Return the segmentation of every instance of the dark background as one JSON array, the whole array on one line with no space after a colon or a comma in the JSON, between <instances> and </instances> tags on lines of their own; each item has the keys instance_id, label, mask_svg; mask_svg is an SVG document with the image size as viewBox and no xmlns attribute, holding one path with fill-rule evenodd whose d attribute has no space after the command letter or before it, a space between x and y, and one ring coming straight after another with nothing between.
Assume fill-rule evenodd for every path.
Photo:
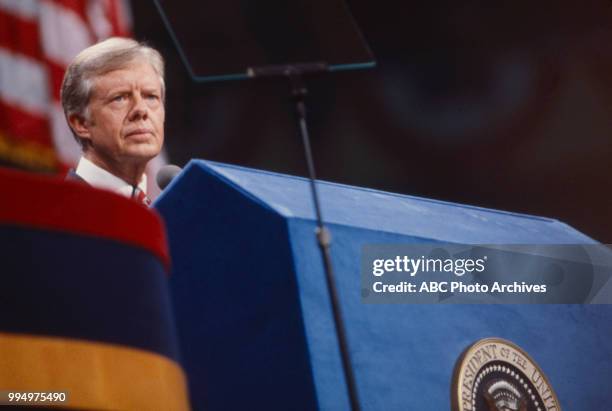
<instances>
[{"instance_id":1,"label":"dark background","mask_svg":"<svg viewBox=\"0 0 612 411\"><path fill-rule=\"evenodd\" d=\"M461 1L412 2L349 0L348 5L377 59L377 69L334 73L309 80L309 109L312 143L319 179L450 201L557 218L603 242L612 243L612 2L608 1ZM286 82L279 80L242 81L198 84L191 81L151 0L132 0L135 37L147 41L163 53L167 62L167 102L166 147L171 162L182 166L191 158L200 158L304 176L306 169ZM193 1L192 13L197 13L200 2Z\"/></svg>"}]
</instances>

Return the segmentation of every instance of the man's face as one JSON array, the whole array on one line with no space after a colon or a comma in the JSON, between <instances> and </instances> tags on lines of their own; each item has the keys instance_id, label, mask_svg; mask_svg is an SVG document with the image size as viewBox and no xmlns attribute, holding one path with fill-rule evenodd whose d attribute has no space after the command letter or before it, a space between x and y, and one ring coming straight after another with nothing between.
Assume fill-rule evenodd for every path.
<instances>
[{"instance_id":1,"label":"man's face","mask_svg":"<svg viewBox=\"0 0 612 411\"><path fill-rule=\"evenodd\" d=\"M119 164L130 164L143 165L159 153L163 145L165 112L163 103L160 79L154 69L147 63L133 63L122 69L109 72L95 78L88 107L88 114L83 124L83 132L77 134L89 141L88 156L112 168Z\"/></svg>"}]
</instances>

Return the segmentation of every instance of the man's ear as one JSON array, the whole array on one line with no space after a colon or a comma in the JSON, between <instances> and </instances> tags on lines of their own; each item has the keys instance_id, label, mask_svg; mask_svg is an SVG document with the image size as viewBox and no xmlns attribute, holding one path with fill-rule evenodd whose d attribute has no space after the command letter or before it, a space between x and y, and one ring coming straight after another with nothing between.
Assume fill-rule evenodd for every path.
<instances>
[{"instance_id":1,"label":"man's ear","mask_svg":"<svg viewBox=\"0 0 612 411\"><path fill-rule=\"evenodd\" d=\"M73 131L77 134L80 139L85 140L90 140L91 136L89 129L89 124L86 119L82 116L78 114L72 114L68 117L68 121Z\"/></svg>"}]
</instances>

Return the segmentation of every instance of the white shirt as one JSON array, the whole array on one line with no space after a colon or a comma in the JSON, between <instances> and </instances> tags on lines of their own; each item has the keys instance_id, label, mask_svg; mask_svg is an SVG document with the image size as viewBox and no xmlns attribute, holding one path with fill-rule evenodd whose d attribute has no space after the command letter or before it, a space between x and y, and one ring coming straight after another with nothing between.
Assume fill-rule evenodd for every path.
<instances>
[{"instance_id":1,"label":"white shirt","mask_svg":"<svg viewBox=\"0 0 612 411\"><path fill-rule=\"evenodd\" d=\"M83 179L92 186L98 188L114 192L126 197L131 197L133 192L133 186L129 184L120 178L114 175L85 158L81 157L75 171ZM146 194L147 178L144 173L138 185L138 189Z\"/></svg>"}]
</instances>

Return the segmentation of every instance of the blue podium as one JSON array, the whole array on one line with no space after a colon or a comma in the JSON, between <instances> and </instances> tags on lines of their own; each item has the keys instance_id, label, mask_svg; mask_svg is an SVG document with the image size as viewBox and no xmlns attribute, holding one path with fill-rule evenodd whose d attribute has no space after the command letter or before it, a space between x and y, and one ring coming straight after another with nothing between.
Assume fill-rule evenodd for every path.
<instances>
[{"instance_id":1,"label":"blue podium","mask_svg":"<svg viewBox=\"0 0 612 411\"><path fill-rule=\"evenodd\" d=\"M314 235L315 223L308 183L305 179L194 159L155 202L166 222L173 265L170 285L177 321L183 364L188 376L192 404L195 409L218 410L349 410L348 401L321 258ZM322 213L333 235L332 254L360 401L364 410L448 410L453 365L461 353L473 341L492 336L508 339L525 348L545 371L565 410L597 410L610 399L602 387L612 380L612 307L608 305L461 305L362 304L359 263L363 244L434 242L476 244L595 244L593 240L559 221L321 182Z\"/></svg>"}]
</instances>

